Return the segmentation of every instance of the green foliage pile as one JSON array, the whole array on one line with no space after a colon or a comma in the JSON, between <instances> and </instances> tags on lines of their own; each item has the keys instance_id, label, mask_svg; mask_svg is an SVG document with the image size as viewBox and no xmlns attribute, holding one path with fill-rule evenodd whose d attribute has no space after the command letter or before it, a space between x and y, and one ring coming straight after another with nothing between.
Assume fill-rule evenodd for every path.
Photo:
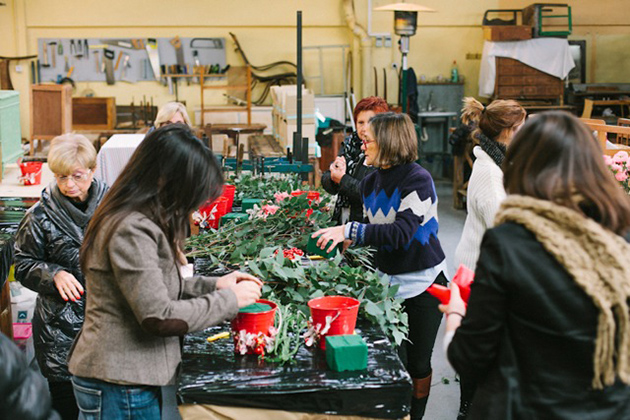
<instances>
[{"instance_id":1,"label":"green foliage pile","mask_svg":"<svg viewBox=\"0 0 630 420\"><path fill-rule=\"evenodd\" d=\"M297 247L305 251L309 236L317 230L331 225L330 216L326 210L330 197L322 193L322 202L309 204L306 195L286 199L280 203L278 211L263 218L254 217L239 224L231 223L190 238L186 246L186 256L191 257L202 257L207 263L206 272L221 273L237 269L249 272L264 280L263 297L293 308L308 317L310 313L307 304L310 299L327 295L342 295L354 297L361 301L360 315L379 325L396 344L400 344L408 333L408 319L402 308L402 300L393 298L398 287L390 287L388 278L380 279L372 267L373 251L368 248L350 248L342 255L330 260L311 261L306 259L294 261L283 257L282 249ZM280 191L290 192L299 188L299 180L290 178L256 178L247 176L233 180L239 197L265 198L273 200L273 193ZM248 192L239 191L239 186Z\"/></svg>"}]
</instances>

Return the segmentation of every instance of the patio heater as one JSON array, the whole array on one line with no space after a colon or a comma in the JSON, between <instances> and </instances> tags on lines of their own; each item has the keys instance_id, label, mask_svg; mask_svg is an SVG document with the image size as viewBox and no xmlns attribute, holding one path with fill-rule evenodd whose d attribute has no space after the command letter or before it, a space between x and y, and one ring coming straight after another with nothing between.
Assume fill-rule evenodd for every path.
<instances>
[{"instance_id":1,"label":"patio heater","mask_svg":"<svg viewBox=\"0 0 630 420\"><path fill-rule=\"evenodd\" d=\"M435 10L430 8L411 3L407 3L403 1L401 2L378 7L373 10L378 11L394 11L394 33L400 36L399 47L402 55L401 72L402 84L401 88L402 94L402 101L401 105L403 114L407 112L407 79L408 63L407 56L409 52L410 36L415 35L417 26L417 18L418 12L435 12Z\"/></svg>"}]
</instances>

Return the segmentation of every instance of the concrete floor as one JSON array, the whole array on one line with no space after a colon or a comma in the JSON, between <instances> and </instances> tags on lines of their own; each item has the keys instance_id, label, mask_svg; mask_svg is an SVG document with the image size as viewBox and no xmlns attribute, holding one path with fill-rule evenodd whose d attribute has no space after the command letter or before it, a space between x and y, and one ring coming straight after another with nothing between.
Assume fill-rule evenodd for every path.
<instances>
[{"instance_id":1,"label":"concrete floor","mask_svg":"<svg viewBox=\"0 0 630 420\"><path fill-rule=\"evenodd\" d=\"M432 358L433 375L431 391L425 416L426 420L456 420L459 406L459 382L455 382L455 373L447 360L443 348L444 318L437 337ZM439 199L438 203L439 231L438 236L447 259L449 274L452 278L456 270L453 262L455 250L461 236L466 215L465 210L457 210L453 209L452 183L443 181L435 181Z\"/></svg>"}]
</instances>

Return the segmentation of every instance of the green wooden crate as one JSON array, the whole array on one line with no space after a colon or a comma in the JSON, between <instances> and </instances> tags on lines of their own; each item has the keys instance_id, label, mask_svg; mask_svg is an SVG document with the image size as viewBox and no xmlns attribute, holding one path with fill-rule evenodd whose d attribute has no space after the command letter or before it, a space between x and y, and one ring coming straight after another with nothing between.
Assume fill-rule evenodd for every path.
<instances>
[{"instance_id":1,"label":"green wooden crate","mask_svg":"<svg viewBox=\"0 0 630 420\"><path fill-rule=\"evenodd\" d=\"M258 205L260 206L262 200L261 199L249 198L244 198L242 199L241 208L244 213L246 210L253 209L254 205Z\"/></svg>"},{"instance_id":2,"label":"green wooden crate","mask_svg":"<svg viewBox=\"0 0 630 420\"><path fill-rule=\"evenodd\" d=\"M220 224L221 225L223 225L232 221L235 221L237 224L248 220L249 216L248 214L244 213L239 213L233 212L225 215L221 217Z\"/></svg>"}]
</instances>

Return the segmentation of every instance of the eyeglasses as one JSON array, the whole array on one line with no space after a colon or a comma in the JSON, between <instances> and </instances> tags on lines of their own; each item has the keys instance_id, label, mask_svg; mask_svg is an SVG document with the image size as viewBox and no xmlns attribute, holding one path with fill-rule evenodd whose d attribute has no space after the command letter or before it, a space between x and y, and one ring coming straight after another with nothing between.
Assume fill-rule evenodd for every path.
<instances>
[{"instance_id":1,"label":"eyeglasses","mask_svg":"<svg viewBox=\"0 0 630 420\"><path fill-rule=\"evenodd\" d=\"M67 183L70 178L76 183L82 182L85 181L89 178L90 174L93 171L89 170L87 171L89 172L80 174L75 174L68 176L63 176L55 175L55 179L56 178L58 182L63 184Z\"/></svg>"},{"instance_id":2,"label":"eyeglasses","mask_svg":"<svg viewBox=\"0 0 630 420\"><path fill-rule=\"evenodd\" d=\"M365 147L366 147L371 143L375 142L377 140L368 140L370 141L362 139L361 140L362 142Z\"/></svg>"}]
</instances>

